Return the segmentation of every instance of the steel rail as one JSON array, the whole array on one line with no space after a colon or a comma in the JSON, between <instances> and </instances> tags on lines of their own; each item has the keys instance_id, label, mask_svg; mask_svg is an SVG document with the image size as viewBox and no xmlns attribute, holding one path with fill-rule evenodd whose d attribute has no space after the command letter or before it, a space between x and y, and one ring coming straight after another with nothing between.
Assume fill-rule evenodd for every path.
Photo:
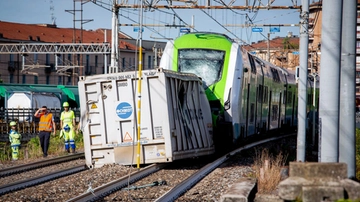
<instances>
[{"instance_id":1,"label":"steel rail","mask_svg":"<svg viewBox=\"0 0 360 202\"><path fill-rule=\"evenodd\" d=\"M65 156L49 159L44 160L27 164L20 165L2 169L1 171L0 169L0 177L8 176L14 174L18 173L23 172L34 169L47 166L64 162L74 160L80 158L85 158L85 157L84 153L75 153L77 154L73 154Z\"/></svg>"},{"instance_id":2,"label":"steel rail","mask_svg":"<svg viewBox=\"0 0 360 202\"><path fill-rule=\"evenodd\" d=\"M242 147L240 147L230 152L219 158L211 163L208 164L192 175L170 190L154 201L158 202L168 202L176 200L179 197L196 184L207 175L214 170L228 159L243 150L248 149L252 147L279 139L287 137L292 135L285 135L283 136L274 137L251 143L246 145Z\"/></svg>"},{"instance_id":3,"label":"steel rail","mask_svg":"<svg viewBox=\"0 0 360 202\"><path fill-rule=\"evenodd\" d=\"M72 174L83 171L88 169L89 168L85 165L81 165L83 166L77 166L70 168L65 169L51 173L47 174L41 176L28 179L19 181L1 186L0 187L0 195L2 195L12 191L14 191L32 186L45 182L55 179Z\"/></svg>"},{"instance_id":4,"label":"steel rail","mask_svg":"<svg viewBox=\"0 0 360 202\"><path fill-rule=\"evenodd\" d=\"M83 194L68 200L68 202L75 201L95 201L100 200L114 192L122 188L127 186L129 183L133 183L167 166L167 164L153 164L151 165L146 167L134 173L132 173L121 178L117 180L115 180L104 185L96 188Z\"/></svg>"}]
</instances>

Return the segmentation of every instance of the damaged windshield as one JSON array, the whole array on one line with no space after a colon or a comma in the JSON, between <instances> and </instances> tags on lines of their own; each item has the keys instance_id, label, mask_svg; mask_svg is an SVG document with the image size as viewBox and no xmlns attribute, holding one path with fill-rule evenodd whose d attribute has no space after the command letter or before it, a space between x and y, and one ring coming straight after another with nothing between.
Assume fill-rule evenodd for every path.
<instances>
[{"instance_id":1,"label":"damaged windshield","mask_svg":"<svg viewBox=\"0 0 360 202\"><path fill-rule=\"evenodd\" d=\"M205 89L219 80L221 75L221 71L224 63L225 51L212 50L202 49L184 49L179 51L179 64L178 71L186 73L193 73L202 78L203 84Z\"/></svg>"}]
</instances>

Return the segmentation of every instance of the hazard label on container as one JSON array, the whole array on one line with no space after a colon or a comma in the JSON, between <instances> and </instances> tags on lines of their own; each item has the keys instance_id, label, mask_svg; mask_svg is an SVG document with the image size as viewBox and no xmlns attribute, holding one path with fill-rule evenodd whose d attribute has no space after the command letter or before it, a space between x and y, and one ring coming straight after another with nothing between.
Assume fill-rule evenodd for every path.
<instances>
[{"instance_id":1,"label":"hazard label on container","mask_svg":"<svg viewBox=\"0 0 360 202\"><path fill-rule=\"evenodd\" d=\"M91 109L97 109L97 107L95 103L94 102L91 106Z\"/></svg>"},{"instance_id":2,"label":"hazard label on container","mask_svg":"<svg viewBox=\"0 0 360 202\"><path fill-rule=\"evenodd\" d=\"M132 139L129 133L127 131L124 137L124 142L128 142L133 140Z\"/></svg>"}]
</instances>

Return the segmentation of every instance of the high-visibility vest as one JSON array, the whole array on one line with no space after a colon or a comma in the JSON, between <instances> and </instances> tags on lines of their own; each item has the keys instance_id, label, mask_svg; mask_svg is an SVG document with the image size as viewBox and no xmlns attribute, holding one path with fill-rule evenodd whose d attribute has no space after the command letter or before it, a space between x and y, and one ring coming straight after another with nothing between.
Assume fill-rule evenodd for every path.
<instances>
[{"instance_id":1,"label":"high-visibility vest","mask_svg":"<svg viewBox=\"0 0 360 202\"><path fill-rule=\"evenodd\" d=\"M9 135L9 140L11 144L11 146L16 146L21 144L21 134L20 134L16 131L11 129Z\"/></svg>"},{"instance_id":2,"label":"high-visibility vest","mask_svg":"<svg viewBox=\"0 0 360 202\"><path fill-rule=\"evenodd\" d=\"M52 120L53 118L51 113L47 113L49 114L44 114L40 116L39 129L39 131L46 131L51 132L52 130Z\"/></svg>"},{"instance_id":3,"label":"high-visibility vest","mask_svg":"<svg viewBox=\"0 0 360 202\"><path fill-rule=\"evenodd\" d=\"M63 122L64 127L67 123L71 128L72 124L74 118L75 120L75 115L73 111L71 110L67 111L69 112L63 111L61 114L60 120L64 121Z\"/></svg>"}]
</instances>

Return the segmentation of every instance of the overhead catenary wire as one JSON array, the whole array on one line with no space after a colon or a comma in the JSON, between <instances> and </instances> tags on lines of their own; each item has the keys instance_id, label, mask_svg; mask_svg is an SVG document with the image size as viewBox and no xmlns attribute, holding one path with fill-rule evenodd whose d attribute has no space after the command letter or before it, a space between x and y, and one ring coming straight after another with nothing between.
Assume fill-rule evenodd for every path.
<instances>
[{"instance_id":1,"label":"overhead catenary wire","mask_svg":"<svg viewBox=\"0 0 360 202\"><path fill-rule=\"evenodd\" d=\"M207 13L202 9L199 9L208 16L215 22L220 26L230 33L231 34L237 39L247 45L251 45L249 44L243 40L239 38L228 29L225 27L210 15Z\"/></svg>"}]
</instances>

